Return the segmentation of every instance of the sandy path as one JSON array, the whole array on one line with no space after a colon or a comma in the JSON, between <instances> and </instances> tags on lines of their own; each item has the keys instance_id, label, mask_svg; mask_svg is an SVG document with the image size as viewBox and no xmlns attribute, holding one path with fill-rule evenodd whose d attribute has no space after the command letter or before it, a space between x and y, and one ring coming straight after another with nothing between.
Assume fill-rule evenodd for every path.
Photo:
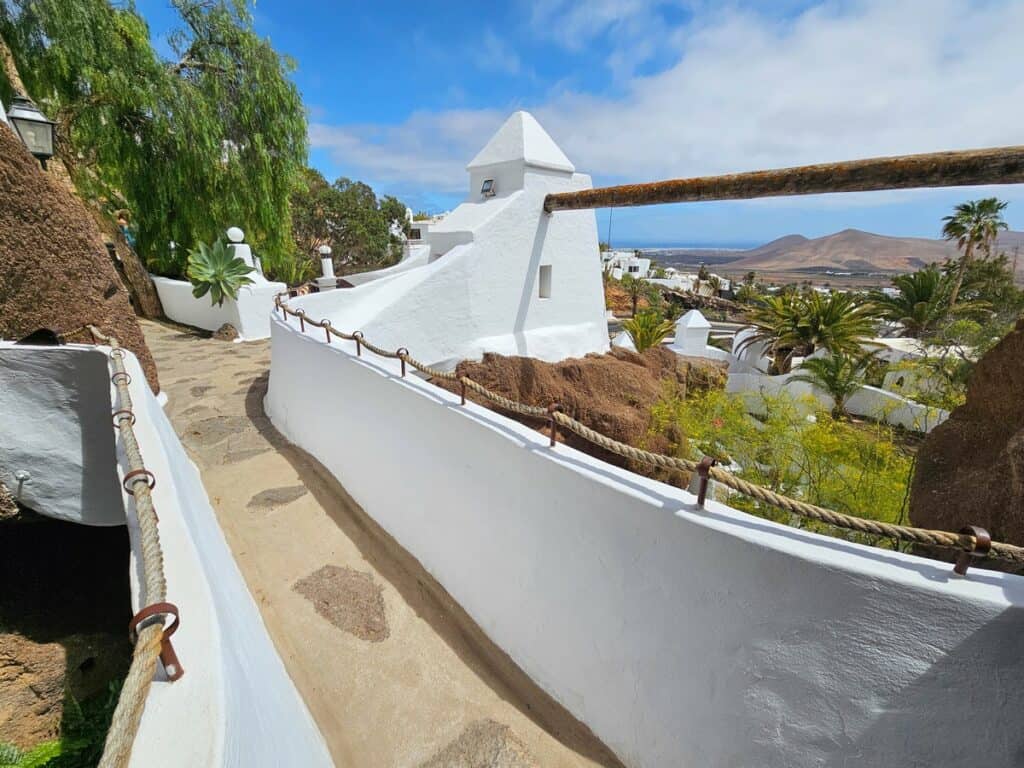
<instances>
[{"instance_id":1,"label":"sandy path","mask_svg":"<svg viewBox=\"0 0 1024 768\"><path fill-rule=\"evenodd\" d=\"M602 743L534 684L482 632L411 556L386 535L313 458L282 439L262 412L269 362L269 342L231 343L198 337L175 327L143 321L143 329L169 399L167 413L198 467L228 542L286 666L321 729L338 766L501 768L621 765Z\"/></svg>"}]
</instances>

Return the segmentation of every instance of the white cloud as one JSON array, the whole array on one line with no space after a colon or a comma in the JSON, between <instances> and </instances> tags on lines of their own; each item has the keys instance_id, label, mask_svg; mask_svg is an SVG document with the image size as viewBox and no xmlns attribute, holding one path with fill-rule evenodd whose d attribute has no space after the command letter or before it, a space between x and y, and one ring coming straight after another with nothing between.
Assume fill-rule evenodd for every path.
<instances>
[{"instance_id":1,"label":"white cloud","mask_svg":"<svg viewBox=\"0 0 1024 768\"><path fill-rule=\"evenodd\" d=\"M487 28L484 33L479 49L474 53L478 54L477 65L481 70L502 73L510 75L518 74L520 70L520 59L516 52L491 29Z\"/></svg>"},{"instance_id":2,"label":"white cloud","mask_svg":"<svg viewBox=\"0 0 1024 768\"><path fill-rule=\"evenodd\" d=\"M660 31L675 46L675 64L655 75L630 78L614 97L559 89L541 103L489 109L414 113L398 127L311 125L311 144L328 149L339 163L370 180L394 182L413 192L425 189L461 191L465 183L464 167L510 110L524 106L532 111L581 170L612 180L651 180L885 155L1019 143L1024 116L1024 51L1019 42L1024 24L1024 3L1019 0L863 0L850 3L827 2L789 19L772 19L753 11L710 6L685 27ZM587 3L595 18L583 19L565 2L555 7L569 23L561 32L567 45L607 27L613 12L642 14L646 5L638 0Z\"/></svg>"}]
</instances>

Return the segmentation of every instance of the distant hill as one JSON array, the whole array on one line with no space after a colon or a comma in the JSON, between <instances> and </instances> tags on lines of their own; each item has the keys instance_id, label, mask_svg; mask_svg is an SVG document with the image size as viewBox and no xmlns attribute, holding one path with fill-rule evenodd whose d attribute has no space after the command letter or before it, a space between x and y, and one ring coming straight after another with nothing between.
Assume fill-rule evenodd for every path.
<instances>
[{"instance_id":1,"label":"distant hill","mask_svg":"<svg viewBox=\"0 0 1024 768\"><path fill-rule=\"evenodd\" d=\"M891 237L853 229L847 229L827 236L811 239L799 234L790 234L750 250L648 249L644 252L661 263L693 265L705 262L710 267L727 268L731 273L742 271L793 273L797 272L870 274L910 272L932 263L940 263L959 255L955 244L939 239ZM1024 232L1009 231L999 234L998 250L1006 253L1012 264L1016 253L1018 281L1024 282Z\"/></svg>"},{"instance_id":2,"label":"distant hill","mask_svg":"<svg viewBox=\"0 0 1024 768\"><path fill-rule=\"evenodd\" d=\"M730 269L744 269L769 272L777 271L894 272L910 272L931 263L942 262L956 254L955 245L941 240L889 237L852 229L848 229L825 237L809 239L799 235L790 235L743 253L741 258L729 264Z\"/></svg>"},{"instance_id":3,"label":"distant hill","mask_svg":"<svg viewBox=\"0 0 1024 768\"><path fill-rule=\"evenodd\" d=\"M817 272L909 272L930 264L957 257L958 252L954 243L935 239L890 237L848 228L832 235L811 239L798 235L788 235L754 249L741 252L738 258L728 264L730 270L750 270L768 272L812 271ZM1012 262L1017 253L1017 275L1024 278L1024 232L1009 231L1001 233L998 242L998 250L1006 253Z\"/></svg>"}]
</instances>

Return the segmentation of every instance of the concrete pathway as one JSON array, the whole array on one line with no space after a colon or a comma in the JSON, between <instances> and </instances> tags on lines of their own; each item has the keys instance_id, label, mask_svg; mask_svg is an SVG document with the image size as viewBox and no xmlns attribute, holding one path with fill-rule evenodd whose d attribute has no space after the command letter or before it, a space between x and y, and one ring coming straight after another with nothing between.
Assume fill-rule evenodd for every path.
<instances>
[{"instance_id":1,"label":"concrete pathway","mask_svg":"<svg viewBox=\"0 0 1024 768\"><path fill-rule=\"evenodd\" d=\"M143 322L143 329L168 398L167 413L200 471L222 528L280 654L325 737L337 765L414 768L511 768L621 765L608 749L529 679L480 630L442 588L357 505L317 461L279 436L262 411L269 366L269 342L234 343L208 339L171 325ZM310 375L310 397L330 398Z\"/></svg>"}]
</instances>

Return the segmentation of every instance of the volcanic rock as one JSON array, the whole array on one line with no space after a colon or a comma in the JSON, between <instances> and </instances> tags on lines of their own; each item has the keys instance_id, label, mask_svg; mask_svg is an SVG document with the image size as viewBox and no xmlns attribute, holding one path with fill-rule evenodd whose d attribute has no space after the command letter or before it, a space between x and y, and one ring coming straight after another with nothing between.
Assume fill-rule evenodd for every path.
<instances>
[{"instance_id":1,"label":"volcanic rock","mask_svg":"<svg viewBox=\"0 0 1024 768\"><path fill-rule=\"evenodd\" d=\"M656 347L639 354L616 346L610 353L550 363L526 357L509 357L488 353L479 361L464 361L457 366L457 376L467 376L494 392L533 406L546 407L553 403L561 405L564 412L610 438L654 452L674 454L685 438L674 424L664 430L651 430L651 407L667 393L682 397L688 392L724 387L727 377L725 364L706 359L681 357L663 347ZM621 457L563 430L557 438L586 453L638 473L683 486L689 481L686 473L661 470ZM508 413L510 417L547 433L547 421ZM470 392L466 396L483 405L502 412L500 408ZM458 391L459 383L437 380L439 385Z\"/></svg>"},{"instance_id":2,"label":"volcanic rock","mask_svg":"<svg viewBox=\"0 0 1024 768\"><path fill-rule=\"evenodd\" d=\"M236 328L231 323L224 323L217 331L213 332L212 337L219 340L228 341L232 341L240 337Z\"/></svg>"},{"instance_id":3,"label":"volcanic rock","mask_svg":"<svg viewBox=\"0 0 1024 768\"><path fill-rule=\"evenodd\" d=\"M1022 317L1016 328L978 361L969 383L966 402L954 410L949 419L928 435L919 451L911 490L910 517L916 526L958 531L966 525L978 525L988 530L995 540L1024 546L1024 383L1024 321Z\"/></svg>"},{"instance_id":4,"label":"volcanic rock","mask_svg":"<svg viewBox=\"0 0 1024 768\"><path fill-rule=\"evenodd\" d=\"M43 328L71 336L69 340L82 342L92 340L82 329L89 323L118 338L119 342L138 357L153 391L159 391L156 369L135 316L127 292L102 244L104 239L87 207L82 201L45 173L8 126L0 124L0 338L20 339Z\"/></svg>"}]
</instances>

